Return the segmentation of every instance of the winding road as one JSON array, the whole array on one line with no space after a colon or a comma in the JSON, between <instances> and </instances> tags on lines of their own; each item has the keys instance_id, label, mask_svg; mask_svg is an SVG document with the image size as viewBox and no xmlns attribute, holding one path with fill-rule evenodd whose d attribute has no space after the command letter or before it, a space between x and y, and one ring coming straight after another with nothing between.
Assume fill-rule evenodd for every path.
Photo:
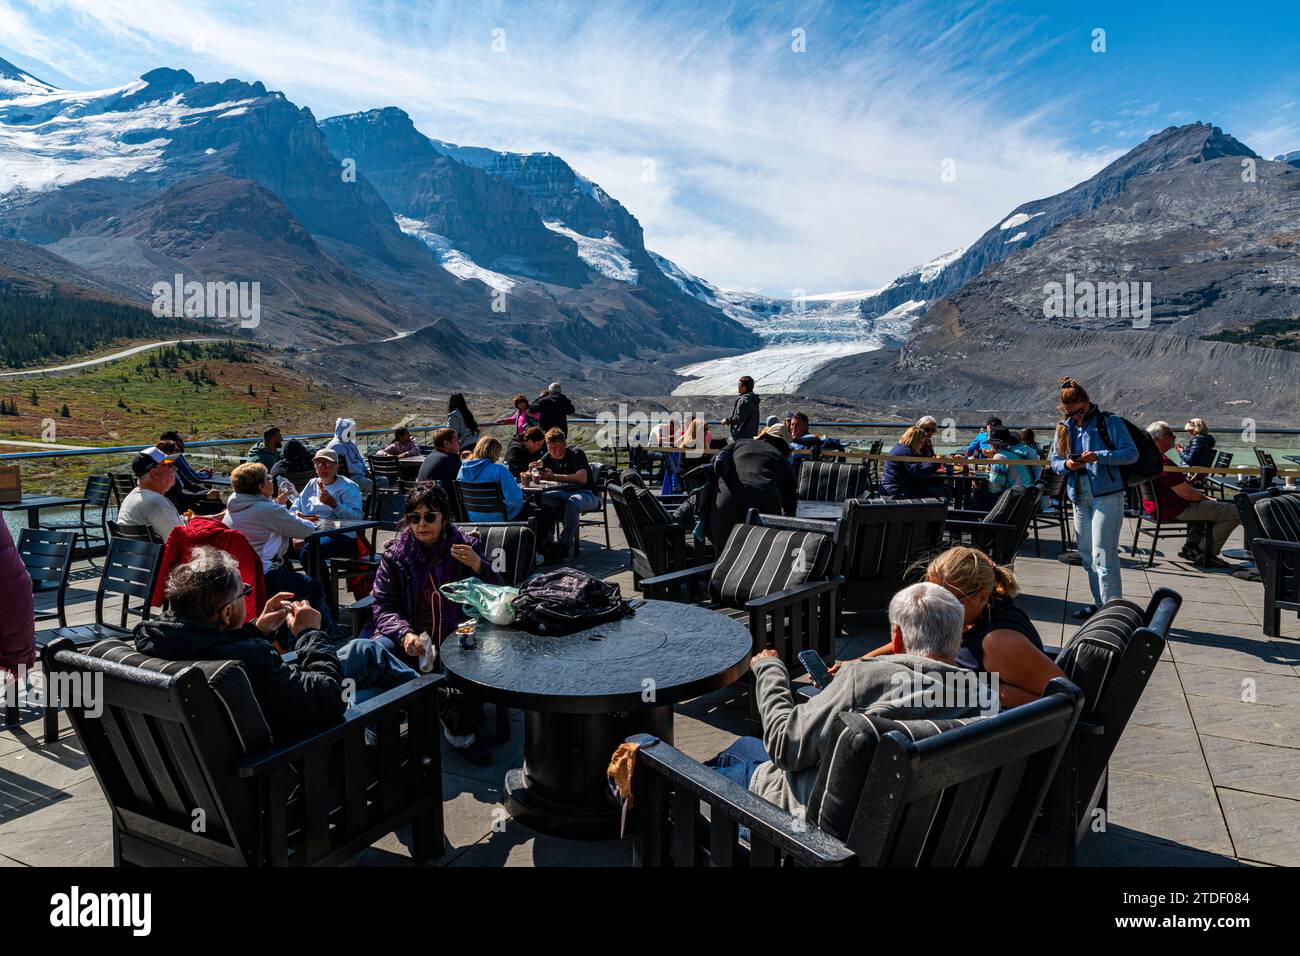
<instances>
[{"instance_id":1,"label":"winding road","mask_svg":"<svg viewBox=\"0 0 1300 956\"><path fill-rule=\"evenodd\" d=\"M226 339L209 337L169 340L143 344L115 353L97 358L60 366L4 372L0 374L0 380L26 377L75 370L107 363L159 348L181 344L217 342L226 341Z\"/></svg>"}]
</instances>

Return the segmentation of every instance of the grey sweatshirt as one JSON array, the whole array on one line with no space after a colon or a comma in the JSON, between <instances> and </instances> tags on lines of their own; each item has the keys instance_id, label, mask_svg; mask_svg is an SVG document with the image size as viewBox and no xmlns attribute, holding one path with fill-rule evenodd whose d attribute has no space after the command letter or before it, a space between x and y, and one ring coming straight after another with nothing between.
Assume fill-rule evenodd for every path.
<instances>
[{"instance_id":1,"label":"grey sweatshirt","mask_svg":"<svg viewBox=\"0 0 1300 956\"><path fill-rule=\"evenodd\" d=\"M306 537L316 531L316 525L290 513L286 507L261 495L249 495L236 492L231 495L227 503L226 525L244 534L261 558L266 569L277 566L293 539Z\"/></svg>"},{"instance_id":2,"label":"grey sweatshirt","mask_svg":"<svg viewBox=\"0 0 1300 956\"><path fill-rule=\"evenodd\" d=\"M945 707L927 706L946 674L969 675L963 668L924 657L904 654L891 655L845 663L822 693L795 706L789 675L783 662L775 657L757 659L752 666L756 681L757 702L763 728L763 743L772 760L757 767L748 789L791 813L802 813L810 796L838 714L854 710L892 719L945 719L978 715L978 706Z\"/></svg>"}]
</instances>

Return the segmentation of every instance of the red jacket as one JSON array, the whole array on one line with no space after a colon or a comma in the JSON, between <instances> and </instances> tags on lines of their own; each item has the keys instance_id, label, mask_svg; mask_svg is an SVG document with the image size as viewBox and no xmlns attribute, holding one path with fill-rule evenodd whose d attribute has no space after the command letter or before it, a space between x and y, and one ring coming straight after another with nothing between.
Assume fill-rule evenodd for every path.
<instances>
[{"instance_id":1,"label":"red jacket","mask_svg":"<svg viewBox=\"0 0 1300 956\"><path fill-rule=\"evenodd\" d=\"M36 658L32 582L5 522L0 517L0 670L15 672L19 666L31 666ZM0 698L4 689L0 686Z\"/></svg>"},{"instance_id":2,"label":"red jacket","mask_svg":"<svg viewBox=\"0 0 1300 956\"><path fill-rule=\"evenodd\" d=\"M187 524L178 526L171 532L165 545L158 577L152 600L153 607L163 606L166 580L171 571L188 560L194 548L208 546L230 553L239 563L240 572L244 582L253 586L253 590L245 599L248 622L256 620L267 600L266 588L261 559L242 532L230 528L216 518L208 516L194 516Z\"/></svg>"}]
</instances>

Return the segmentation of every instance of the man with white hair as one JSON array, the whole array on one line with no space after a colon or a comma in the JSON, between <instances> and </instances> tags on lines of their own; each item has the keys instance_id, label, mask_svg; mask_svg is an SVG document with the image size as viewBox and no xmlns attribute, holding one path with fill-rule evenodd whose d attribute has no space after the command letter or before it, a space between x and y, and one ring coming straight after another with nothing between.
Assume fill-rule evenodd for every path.
<instances>
[{"instance_id":1,"label":"man with white hair","mask_svg":"<svg viewBox=\"0 0 1300 956\"><path fill-rule=\"evenodd\" d=\"M1228 568L1233 566L1218 554L1233 531L1241 522L1236 505L1211 499L1193 486L1185 474L1177 472L1163 472L1153 478L1151 483L1158 503L1161 521L1200 522L1212 522L1209 555L1203 555L1204 535L1194 532L1189 534L1186 545L1179 552L1180 557L1201 564L1206 567ZM1147 431L1163 457L1176 444L1176 437L1170 425L1162 420L1147 425ZM1154 518L1157 503L1144 498L1143 507L1146 514ZM1166 464L1175 464L1166 457Z\"/></svg>"},{"instance_id":2,"label":"man with white hair","mask_svg":"<svg viewBox=\"0 0 1300 956\"><path fill-rule=\"evenodd\" d=\"M955 661L961 642L965 613L961 603L945 588L925 581L900 590L890 602L889 613L893 653L845 663L838 667L835 678L815 697L796 706L788 671L780 657L771 648L759 652L752 661L757 701L763 728L763 738L742 738L707 764L790 813L801 813L811 793L838 714L854 711L895 719L942 719L975 716L979 712L975 700L948 700L949 689L969 680Z\"/></svg>"},{"instance_id":3,"label":"man with white hair","mask_svg":"<svg viewBox=\"0 0 1300 956\"><path fill-rule=\"evenodd\" d=\"M568 416L576 413L576 409L568 397L563 394L560 383L553 381L539 399L530 405L528 412L539 417L538 426L544 433L559 427L567 436L568 428Z\"/></svg>"}]
</instances>

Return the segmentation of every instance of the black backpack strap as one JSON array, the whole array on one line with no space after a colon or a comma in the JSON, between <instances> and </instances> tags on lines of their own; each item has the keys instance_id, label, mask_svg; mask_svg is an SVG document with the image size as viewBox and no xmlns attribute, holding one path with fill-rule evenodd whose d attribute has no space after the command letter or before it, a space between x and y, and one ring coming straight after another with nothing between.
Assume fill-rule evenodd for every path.
<instances>
[{"instance_id":1,"label":"black backpack strap","mask_svg":"<svg viewBox=\"0 0 1300 956\"><path fill-rule=\"evenodd\" d=\"M1110 437L1107 419L1112 416L1099 409L1098 414L1099 423L1098 428L1099 435L1109 451L1114 452L1115 446L1111 435Z\"/></svg>"}]
</instances>

